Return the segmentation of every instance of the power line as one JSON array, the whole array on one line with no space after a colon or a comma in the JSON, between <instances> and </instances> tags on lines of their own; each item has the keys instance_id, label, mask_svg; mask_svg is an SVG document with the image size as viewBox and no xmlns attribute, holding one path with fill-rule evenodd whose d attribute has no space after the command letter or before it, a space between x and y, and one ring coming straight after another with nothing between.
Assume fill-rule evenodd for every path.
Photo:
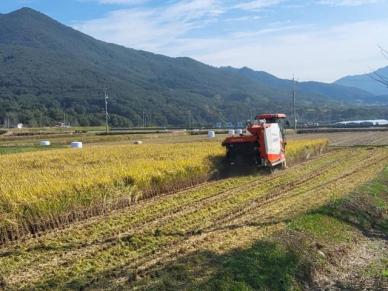
<instances>
[{"instance_id":1,"label":"power line","mask_svg":"<svg viewBox=\"0 0 388 291\"><path fill-rule=\"evenodd\" d=\"M109 97L107 93L107 88L104 88L104 92L105 106L105 116L106 130L106 134L108 134L109 128L108 121L109 117L108 112L108 101Z\"/></svg>"}]
</instances>

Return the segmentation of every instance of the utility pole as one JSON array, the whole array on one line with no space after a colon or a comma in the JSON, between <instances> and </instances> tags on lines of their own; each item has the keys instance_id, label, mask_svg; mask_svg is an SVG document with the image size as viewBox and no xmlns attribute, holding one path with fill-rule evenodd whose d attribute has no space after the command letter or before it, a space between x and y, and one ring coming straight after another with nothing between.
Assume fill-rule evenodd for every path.
<instances>
[{"instance_id":1,"label":"utility pole","mask_svg":"<svg viewBox=\"0 0 388 291\"><path fill-rule=\"evenodd\" d=\"M106 133L107 135L109 130L108 123L109 116L108 113L108 97L109 99L107 92L107 88L104 88L104 92L105 104L105 117L106 129Z\"/></svg>"},{"instance_id":2,"label":"utility pole","mask_svg":"<svg viewBox=\"0 0 388 291\"><path fill-rule=\"evenodd\" d=\"M145 128L146 127L145 112L143 109L142 118L142 123L143 121L142 127Z\"/></svg>"},{"instance_id":3,"label":"utility pole","mask_svg":"<svg viewBox=\"0 0 388 291\"><path fill-rule=\"evenodd\" d=\"M192 119L191 112L189 109L188 113L188 117L189 129L191 129L192 125Z\"/></svg>"},{"instance_id":4,"label":"utility pole","mask_svg":"<svg viewBox=\"0 0 388 291\"><path fill-rule=\"evenodd\" d=\"M148 114L148 126L151 127L155 124L152 123L154 122L153 117L153 111L150 111Z\"/></svg>"},{"instance_id":5,"label":"utility pole","mask_svg":"<svg viewBox=\"0 0 388 291\"><path fill-rule=\"evenodd\" d=\"M297 125L296 108L296 94L295 83L295 79L293 75L293 108L294 124L294 128L295 132L297 129Z\"/></svg>"}]
</instances>

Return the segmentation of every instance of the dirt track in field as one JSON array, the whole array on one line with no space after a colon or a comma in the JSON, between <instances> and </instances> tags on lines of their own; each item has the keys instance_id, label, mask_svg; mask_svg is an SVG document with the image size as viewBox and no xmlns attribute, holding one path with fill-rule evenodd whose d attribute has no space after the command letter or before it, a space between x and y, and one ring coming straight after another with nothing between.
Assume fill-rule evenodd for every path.
<instances>
[{"instance_id":1,"label":"dirt track in field","mask_svg":"<svg viewBox=\"0 0 388 291\"><path fill-rule=\"evenodd\" d=\"M199 250L209 250L215 252L223 252L236 247L242 247L283 227L286 222L299 214L324 204L353 190L359 185L371 179L388 164L388 148L357 149L335 150L318 158L295 166L271 176L250 176L227 179L202 185L189 190L143 202L138 205L115 213L76 224L68 229L55 231L36 239L32 239L0 249L0 278L11 288L28 288L53 286L59 288L68 287L74 284L92 288L107 288L130 287L137 282L128 282L129 276L134 273L143 276L161 264L165 265L170 261Z\"/></svg>"},{"instance_id":2,"label":"dirt track in field","mask_svg":"<svg viewBox=\"0 0 388 291\"><path fill-rule=\"evenodd\" d=\"M293 134L288 137L291 139L308 139L325 138L329 140L331 146L365 146L369 145L380 146L388 145L388 131L362 131L360 132L348 132L326 133L315 133Z\"/></svg>"}]
</instances>

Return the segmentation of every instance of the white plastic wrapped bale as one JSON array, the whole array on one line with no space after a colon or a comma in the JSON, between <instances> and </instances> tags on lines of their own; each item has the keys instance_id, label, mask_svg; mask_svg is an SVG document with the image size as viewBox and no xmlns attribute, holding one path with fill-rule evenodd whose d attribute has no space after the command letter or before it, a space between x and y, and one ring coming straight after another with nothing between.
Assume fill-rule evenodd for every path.
<instances>
[{"instance_id":1,"label":"white plastic wrapped bale","mask_svg":"<svg viewBox=\"0 0 388 291\"><path fill-rule=\"evenodd\" d=\"M235 135L235 130L229 130L228 133L229 136L231 136Z\"/></svg>"},{"instance_id":2,"label":"white plastic wrapped bale","mask_svg":"<svg viewBox=\"0 0 388 291\"><path fill-rule=\"evenodd\" d=\"M70 146L72 147L70 148L79 149L83 148L83 143L81 142L72 142Z\"/></svg>"},{"instance_id":3,"label":"white plastic wrapped bale","mask_svg":"<svg viewBox=\"0 0 388 291\"><path fill-rule=\"evenodd\" d=\"M208 138L215 138L215 131L208 131Z\"/></svg>"},{"instance_id":4,"label":"white plastic wrapped bale","mask_svg":"<svg viewBox=\"0 0 388 291\"><path fill-rule=\"evenodd\" d=\"M51 145L50 141L44 140L46 141L40 141L39 145L42 146L50 146Z\"/></svg>"},{"instance_id":5,"label":"white plastic wrapped bale","mask_svg":"<svg viewBox=\"0 0 388 291\"><path fill-rule=\"evenodd\" d=\"M236 132L237 135L239 135L243 134L243 130L241 129L237 129Z\"/></svg>"}]
</instances>

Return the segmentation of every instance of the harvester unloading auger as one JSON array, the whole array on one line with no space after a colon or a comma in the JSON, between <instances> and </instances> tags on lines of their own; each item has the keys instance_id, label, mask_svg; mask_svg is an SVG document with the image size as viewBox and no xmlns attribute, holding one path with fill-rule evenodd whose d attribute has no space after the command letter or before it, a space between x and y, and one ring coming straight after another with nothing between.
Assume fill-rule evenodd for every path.
<instances>
[{"instance_id":1,"label":"harvester unloading auger","mask_svg":"<svg viewBox=\"0 0 388 291\"><path fill-rule=\"evenodd\" d=\"M285 120L287 115L278 113L279 114L265 114L257 115L254 121L247 122L247 134L242 134L228 137L223 141L222 145L226 147L228 160L231 165L244 165L249 164L271 169L286 167L286 160L285 149L286 145L285 136L285 124L289 122Z\"/></svg>"}]
</instances>

